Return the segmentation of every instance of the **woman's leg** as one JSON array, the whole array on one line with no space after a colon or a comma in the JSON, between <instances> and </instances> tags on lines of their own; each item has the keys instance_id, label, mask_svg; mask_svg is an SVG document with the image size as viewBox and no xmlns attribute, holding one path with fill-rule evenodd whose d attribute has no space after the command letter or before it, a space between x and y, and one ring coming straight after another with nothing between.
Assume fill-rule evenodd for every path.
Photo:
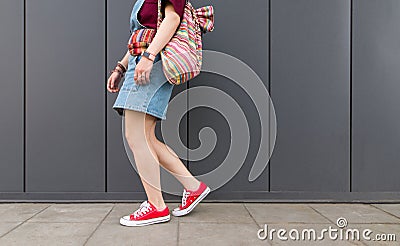
<instances>
[{"instance_id":1,"label":"woman's leg","mask_svg":"<svg viewBox=\"0 0 400 246\"><path fill-rule=\"evenodd\" d=\"M145 114L145 113L132 110L124 110L125 120L125 136L129 146L133 153L138 172L140 177L148 199L157 209L161 210L166 206L163 199L160 184L160 172L159 161L157 156L153 149L149 139L151 135L155 135L150 131L154 131L154 127L156 120L153 116Z\"/></svg>"},{"instance_id":2,"label":"woman's leg","mask_svg":"<svg viewBox=\"0 0 400 246\"><path fill-rule=\"evenodd\" d=\"M150 127L152 128L149 132L150 136L149 136L152 147L156 154L160 164L168 171L178 179L186 189L195 190L199 187L200 183L189 171L179 158L175 152L168 146L164 143L158 140L155 134L155 130L156 122Z\"/></svg>"}]
</instances>

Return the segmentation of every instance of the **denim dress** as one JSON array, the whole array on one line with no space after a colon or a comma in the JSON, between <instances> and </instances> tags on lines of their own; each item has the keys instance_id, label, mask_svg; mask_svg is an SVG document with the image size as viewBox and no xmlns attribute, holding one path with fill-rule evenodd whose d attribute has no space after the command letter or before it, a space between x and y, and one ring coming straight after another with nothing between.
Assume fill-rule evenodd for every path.
<instances>
[{"instance_id":1,"label":"denim dress","mask_svg":"<svg viewBox=\"0 0 400 246\"><path fill-rule=\"evenodd\" d=\"M163 72L162 67L161 56L160 53L156 55L150 75L150 82L143 85L137 85L134 80L134 75L135 67L141 58L141 55L133 56L129 54L128 67L125 75L125 79L121 87L113 106L117 113L122 116L125 109L133 110L147 113L154 116L159 120L165 120L169 101L171 96L174 85L169 83ZM130 30L132 34L136 29L147 28L138 22L137 16L140 9L144 1L145 0L137 0L132 9L130 20Z\"/></svg>"}]
</instances>

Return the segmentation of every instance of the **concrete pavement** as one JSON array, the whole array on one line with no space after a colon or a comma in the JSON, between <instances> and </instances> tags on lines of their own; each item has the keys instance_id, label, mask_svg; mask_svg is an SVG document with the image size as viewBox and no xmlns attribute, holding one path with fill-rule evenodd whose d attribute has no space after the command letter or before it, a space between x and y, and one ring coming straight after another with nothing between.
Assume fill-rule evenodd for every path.
<instances>
[{"instance_id":1,"label":"concrete pavement","mask_svg":"<svg viewBox=\"0 0 400 246\"><path fill-rule=\"evenodd\" d=\"M131 245L261 245L400 245L400 204L333 204L311 203L217 203L201 202L191 214L178 218L171 215L171 222L141 227L124 227L119 224L119 218L132 212L137 209L140 203L0 203L0 245ZM351 240L330 239L326 233L323 240L307 240L306 235L304 239L294 240L288 237L291 230L293 238L298 233L313 229L319 237L321 231L330 227L340 229L337 221L339 217L347 221L347 225L341 228L362 231L370 230L369 239ZM393 241L388 237L393 234L397 237L395 242L373 240L377 234ZM262 239L265 234L265 228L270 236L271 230L275 230L271 238ZM166 203L171 210L176 207L178 203ZM279 238L277 233L280 229L287 232Z\"/></svg>"}]
</instances>

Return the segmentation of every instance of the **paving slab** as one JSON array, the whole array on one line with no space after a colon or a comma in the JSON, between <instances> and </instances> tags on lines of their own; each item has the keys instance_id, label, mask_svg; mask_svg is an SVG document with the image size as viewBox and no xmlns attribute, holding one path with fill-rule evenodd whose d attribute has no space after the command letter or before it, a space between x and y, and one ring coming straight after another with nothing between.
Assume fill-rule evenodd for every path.
<instances>
[{"instance_id":1,"label":"paving slab","mask_svg":"<svg viewBox=\"0 0 400 246\"><path fill-rule=\"evenodd\" d=\"M9 246L18 245L24 246L29 245L83 245L86 240L95 229L97 225L93 223L53 223L31 222L26 222L9 233L0 238L0 245L5 245Z\"/></svg>"},{"instance_id":2,"label":"paving slab","mask_svg":"<svg viewBox=\"0 0 400 246\"><path fill-rule=\"evenodd\" d=\"M269 224L294 223L308 223L312 224L327 223L331 223L330 221L322 216L307 205L305 204L287 204L275 203L271 204L265 203L245 203L245 208L246 206L250 213L260 226L266 223Z\"/></svg>"},{"instance_id":3,"label":"paving slab","mask_svg":"<svg viewBox=\"0 0 400 246\"><path fill-rule=\"evenodd\" d=\"M205 222L222 223L251 223L249 224L255 223L244 206L241 204L229 203L231 204L225 203L216 203L212 204L208 203L200 203L191 213L185 216L179 218L181 222L201 223Z\"/></svg>"},{"instance_id":4,"label":"paving slab","mask_svg":"<svg viewBox=\"0 0 400 246\"><path fill-rule=\"evenodd\" d=\"M329 219L334 222L340 217L344 217L349 224L352 223L400 223L400 219L386 213L368 204L310 204L310 206L318 211Z\"/></svg>"},{"instance_id":5,"label":"paving slab","mask_svg":"<svg viewBox=\"0 0 400 246\"><path fill-rule=\"evenodd\" d=\"M400 204L370 204L373 206L381 209L399 218L400 218Z\"/></svg>"},{"instance_id":6,"label":"paving slab","mask_svg":"<svg viewBox=\"0 0 400 246\"><path fill-rule=\"evenodd\" d=\"M112 208L115 205L111 203L72 203L70 204L53 204L42 212L33 217L30 221L33 222L65 222L88 223L99 223L107 214Z\"/></svg>"},{"instance_id":7,"label":"paving slab","mask_svg":"<svg viewBox=\"0 0 400 246\"><path fill-rule=\"evenodd\" d=\"M186 223L179 221L179 245L185 246L188 245L216 245L220 246L249 245L271 245L269 242L261 240L257 237L257 233L260 228L254 223L250 224L215 223Z\"/></svg>"},{"instance_id":8,"label":"paving slab","mask_svg":"<svg viewBox=\"0 0 400 246\"><path fill-rule=\"evenodd\" d=\"M1 237L5 234L13 229L17 226L23 222L0 222L0 237Z\"/></svg>"},{"instance_id":9,"label":"paving slab","mask_svg":"<svg viewBox=\"0 0 400 246\"><path fill-rule=\"evenodd\" d=\"M22 222L28 219L41 211L46 208L52 204L38 203L0 203L0 221L3 222Z\"/></svg>"},{"instance_id":10,"label":"paving slab","mask_svg":"<svg viewBox=\"0 0 400 246\"><path fill-rule=\"evenodd\" d=\"M158 245L167 246L171 245L176 246L177 244L177 240L178 222L172 220L168 222L138 227L129 227L120 225L119 220L112 223L102 223L94 233L89 239L86 245L100 246L121 245Z\"/></svg>"}]
</instances>

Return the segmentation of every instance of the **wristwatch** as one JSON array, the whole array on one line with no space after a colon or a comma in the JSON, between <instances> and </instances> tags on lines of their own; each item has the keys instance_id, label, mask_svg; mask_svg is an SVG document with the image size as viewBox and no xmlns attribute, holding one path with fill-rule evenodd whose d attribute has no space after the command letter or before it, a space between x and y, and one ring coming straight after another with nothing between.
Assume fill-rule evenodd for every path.
<instances>
[{"instance_id":1,"label":"wristwatch","mask_svg":"<svg viewBox=\"0 0 400 246\"><path fill-rule=\"evenodd\" d=\"M146 51L145 50L142 54L142 56L147 58L154 62L155 58L155 55L150 53Z\"/></svg>"}]
</instances>

